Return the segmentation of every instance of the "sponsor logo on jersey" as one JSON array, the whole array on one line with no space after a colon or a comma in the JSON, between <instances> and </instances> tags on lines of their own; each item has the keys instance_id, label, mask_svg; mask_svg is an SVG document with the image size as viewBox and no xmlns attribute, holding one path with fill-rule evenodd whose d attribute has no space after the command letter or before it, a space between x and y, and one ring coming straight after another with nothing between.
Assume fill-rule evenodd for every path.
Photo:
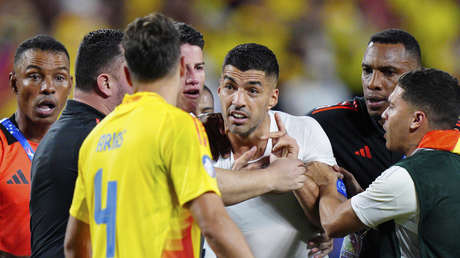
<instances>
[{"instance_id":1,"label":"sponsor logo on jersey","mask_svg":"<svg viewBox=\"0 0 460 258\"><path fill-rule=\"evenodd\" d=\"M371 159L372 157L372 155L368 146L366 144L364 147L359 149L360 150L355 151L355 155L360 156L362 157Z\"/></svg>"},{"instance_id":2,"label":"sponsor logo on jersey","mask_svg":"<svg viewBox=\"0 0 460 258\"><path fill-rule=\"evenodd\" d=\"M7 179L7 184L29 184L28 180L26 178L21 169L19 169L8 181Z\"/></svg>"}]
</instances>

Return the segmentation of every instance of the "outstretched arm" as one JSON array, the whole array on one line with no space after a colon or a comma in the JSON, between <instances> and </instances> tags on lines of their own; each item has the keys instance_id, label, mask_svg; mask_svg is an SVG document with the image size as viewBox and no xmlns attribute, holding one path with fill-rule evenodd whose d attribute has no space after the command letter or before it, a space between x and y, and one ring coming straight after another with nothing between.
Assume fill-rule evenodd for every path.
<instances>
[{"instance_id":1,"label":"outstretched arm","mask_svg":"<svg viewBox=\"0 0 460 258\"><path fill-rule=\"evenodd\" d=\"M233 171L216 168L218 186L221 192L223 201L226 206L235 204L261 195L272 191L283 192L287 192L301 188L306 178L303 163L297 160L283 158L275 161L268 167L263 169Z\"/></svg>"},{"instance_id":2,"label":"outstretched arm","mask_svg":"<svg viewBox=\"0 0 460 258\"><path fill-rule=\"evenodd\" d=\"M356 215L352 208L350 200L346 200L337 190L336 184L337 180L337 175L333 168L326 164L318 162L313 162L308 165L307 170L308 170L307 175L318 185L320 198L319 201L319 213L321 220L321 225L329 237L342 237L352 232L355 232L365 228L365 226Z\"/></svg>"}]
</instances>

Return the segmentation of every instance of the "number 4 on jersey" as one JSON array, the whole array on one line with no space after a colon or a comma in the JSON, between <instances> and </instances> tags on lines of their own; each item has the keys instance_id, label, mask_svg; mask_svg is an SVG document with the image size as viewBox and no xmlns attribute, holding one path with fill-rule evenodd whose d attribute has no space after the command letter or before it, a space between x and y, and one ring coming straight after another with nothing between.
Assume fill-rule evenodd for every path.
<instances>
[{"instance_id":1,"label":"number 4 on jersey","mask_svg":"<svg viewBox=\"0 0 460 258\"><path fill-rule=\"evenodd\" d=\"M116 211L117 189L117 181L108 181L107 191L106 208L101 210L101 199L102 169L99 169L96 174L94 179L95 197L95 213L94 211L95 222L98 224L106 224L107 240L106 253L106 257L114 257L115 241L115 233Z\"/></svg>"}]
</instances>

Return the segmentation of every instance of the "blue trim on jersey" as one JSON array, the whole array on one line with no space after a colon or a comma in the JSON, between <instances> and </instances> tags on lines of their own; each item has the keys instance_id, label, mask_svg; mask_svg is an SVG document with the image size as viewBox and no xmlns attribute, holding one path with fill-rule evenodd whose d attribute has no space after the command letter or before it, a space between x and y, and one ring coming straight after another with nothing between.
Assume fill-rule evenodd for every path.
<instances>
[{"instance_id":1,"label":"blue trim on jersey","mask_svg":"<svg viewBox=\"0 0 460 258\"><path fill-rule=\"evenodd\" d=\"M6 128L9 133L19 141L30 160L32 163L33 157L35 152L34 151L26 139L17 127L7 118L4 118L0 123Z\"/></svg>"},{"instance_id":2,"label":"blue trim on jersey","mask_svg":"<svg viewBox=\"0 0 460 258\"><path fill-rule=\"evenodd\" d=\"M337 189L338 192L347 198L346 186L345 185L342 179L338 178L337 181L336 185Z\"/></svg>"}]
</instances>

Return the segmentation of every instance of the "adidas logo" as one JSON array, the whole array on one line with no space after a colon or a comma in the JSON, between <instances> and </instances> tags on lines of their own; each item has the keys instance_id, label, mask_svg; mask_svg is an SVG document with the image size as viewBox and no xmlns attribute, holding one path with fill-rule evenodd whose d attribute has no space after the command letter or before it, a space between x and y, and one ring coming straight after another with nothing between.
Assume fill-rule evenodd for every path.
<instances>
[{"instance_id":1,"label":"adidas logo","mask_svg":"<svg viewBox=\"0 0 460 258\"><path fill-rule=\"evenodd\" d=\"M355 155L356 155L367 158L371 159L372 157L369 147L366 144L364 147L356 151L355 150Z\"/></svg>"},{"instance_id":2,"label":"adidas logo","mask_svg":"<svg viewBox=\"0 0 460 258\"><path fill-rule=\"evenodd\" d=\"M22 171L23 170L18 170L7 182L7 184L29 184L29 183Z\"/></svg>"}]
</instances>

